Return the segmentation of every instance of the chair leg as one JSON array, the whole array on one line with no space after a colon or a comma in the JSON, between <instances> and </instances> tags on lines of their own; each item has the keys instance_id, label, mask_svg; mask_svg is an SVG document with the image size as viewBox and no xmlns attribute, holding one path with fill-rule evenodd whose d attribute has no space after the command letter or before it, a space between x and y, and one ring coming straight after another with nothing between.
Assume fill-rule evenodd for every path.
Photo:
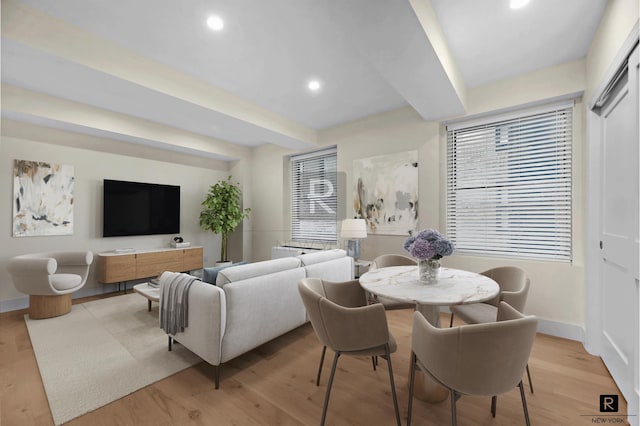
<instances>
[{"instance_id":1,"label":"chair leg","mask_svg":"<svg viewBox=\"0 0 640 426\"><path fill-rule=\"evenodd\" d=\"M317 374L316 386L319 386L320 379L323 366L324 359L326 351L326 346L323 346L320 362Z\"/></svg>"},{"instance_id":2,"label":"chair leg","mask_svg":"<svg viewBox=\"0 0 640 426\"><path fill-rule=\"evenodd\" d=\"M395 386L393 374L389 344L387 343L385 346L385 353L387 360L390 383L393 399L396 417L397 423L398 426L401 426L400 414L399 413L398 404Z\"/></svg>"},{"instance_id":3,"label":"chair leg","mask_svg":"<svg viewBox=\"0 0 640 426\"><path fill-rule=\"evenodd\" d=\"M327 386L326 392L321 421L321 426L324 426L326 418L326 414L328 406L330 395L332 385L340 352L335 352L334 359L330 376Z\"/></svg>"},{"instance_id":4,"label":"chair leg","mask_svg":"<svg viewBox=\"0 0 640 426\"><path fill-rule=\"evenodd\" d=\"M220 383L220 375L221 365L218 365L214 366L214 377L215 389L219 389Z\"/></svg>"},{"instance_id":5,"label":"chair leg","mask_svg":"<svg viewBox=\"0 0 640 426\"><path fill-rule=\"evenodd\" d=\"M172 351L172 344L173 340L171 336L169 334L168 337L168 351Z\"/></svg>"},{"instance_id":6,"label":"chair leg","mask_svg":"<svg viewBox=\"0 0 640 426\"><path fill-rule=\"evenodd\" d=\"M523 408L525 418L525 422L527 426L530 426L530 421L526 400L524 388L522 381L520 381L519 385Z\"/></svg>"},{"instance_id":7,"label":"chair leg","mask_svg":"<svg viewBox=\"0 0 640 426\"><path fill-rule=\"evenodd\" d=\"M373 370L376 371L377 360L376 358L378 357L372 356L371 358L372 362Z\"/></svg>"},{"instance_id":8,"label":"chair leg","mask_svg":"<svg viewBox=\"0 0 640 426\"><path fill-rule=\"evenodd\" d=\"M409 383L408 409L407 422L407 426L411 425L412 408L412 404L414 388L415 377L416 361L416 354L412 351L411 359L411 363L409 377L410 382Z\"/></svg>"},{"instance_id":9,"label":"chair leg","mask_svg":"<svg viewBox=\"0 0 640 426\"><path fill-rule=\"evenodd\" d=\"M496 414L497 400L497 396L494 395L492 398L491 405L491 409L492 417L494 417L495 419Z\"/></svg>"},{"instance_id":10,"label":"chair leg","mask_svg":"<svg viewBox=\"0 0 640 426\"><path fill-rule=\"evenodd\" d=\"M451 312L450 319L450 323L449 327L451 328L453 326L454 314L455 313Z\"/></svg>"},{"instance_id":11,"label":"chair leg","mask_svg":"<svg viewBox=\"0 0 640 426\"><path fill-rule=\"evenodd\" d=\"M457 426L457 424L456 403L460 396L455 390L451 389L450 388L451 397L451 401L452 421L452 426Z\"/></svg>"},{"instance_id":12,"label":"chair leg","mask_svg":"<svg viewBox=\"0 0 640 426\"><path fill-rule=\"evenodd\" d=\"M530 390L532 394L534 393L534 389L533 388L531 376L528 364L527 363L526 370L528 379Z\"/></svg>"}]
</instances>

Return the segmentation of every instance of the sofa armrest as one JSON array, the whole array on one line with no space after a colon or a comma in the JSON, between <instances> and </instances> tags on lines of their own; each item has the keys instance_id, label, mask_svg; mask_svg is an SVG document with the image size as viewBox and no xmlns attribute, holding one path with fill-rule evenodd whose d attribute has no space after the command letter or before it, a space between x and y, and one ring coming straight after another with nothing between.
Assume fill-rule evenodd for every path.
<instances>
[{"instance_id":1,"label":"sofa armrest","mask_svg":"<svg viewBox=\"0 0 640 426\"><path fill-rule=\"evenodd\" d=\"M226 328L226 297L223 290L213 285L197 280L189 288L188 303L188 326L183 331L171 336L181 344L211 365L221 365L221 344Z\"/></svg>"}]
</instances>

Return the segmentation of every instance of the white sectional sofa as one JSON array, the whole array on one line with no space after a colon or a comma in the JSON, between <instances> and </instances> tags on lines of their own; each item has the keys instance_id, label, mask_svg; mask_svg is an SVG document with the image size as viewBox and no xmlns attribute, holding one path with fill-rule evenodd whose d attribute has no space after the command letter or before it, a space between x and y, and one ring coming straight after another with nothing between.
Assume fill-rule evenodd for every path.
<instances>
[{"instance_id":1,"label":"white sectional sofa","mask_svg":"<svg viewBox=\"0 0 640 426\"><path fill-rule=\"evenodd\" d=\"M217 273L216 286L197 280L190 287L188 297L188 326L184 331L169 336L169 349L173 340L178 342L215 367L215 388L219 388L220 369L222 364L307 322L306 312L298 292L297 284L304 277L317 277L333 281L344 281L353 279L353 259L347 256L344 250L336 249L296 256L252 263L224 269ZM164 285L174 275L165 272L161 277L160 285Z\"/></svg>"}]
</instances>

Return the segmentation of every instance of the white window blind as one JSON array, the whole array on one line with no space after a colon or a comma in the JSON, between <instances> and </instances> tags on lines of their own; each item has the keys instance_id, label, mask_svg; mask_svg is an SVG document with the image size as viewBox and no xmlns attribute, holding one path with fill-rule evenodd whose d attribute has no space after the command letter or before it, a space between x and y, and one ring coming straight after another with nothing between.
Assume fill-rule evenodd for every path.
<instances>
[{"instance_id":1,"label":"white window blind","mask_svg":"<svg viewBox=\"0 0 640 426\"><path fill-rule=\"evenodd\" d=\"M335 148L324 150L297 156L292 156L290 160L291 168L291 240L305 242L326 242L335 243L337 239L336 224L337 200L337 157Z\"/></svg>"},{"instance_id":2,"label":"white window blind","mask_svg":"<svg viewBox=\"0 0 640 426\"><path fill-rule=\"evenodd\" d=\"M459 123L447 129L447 236L453 240L457 252L571 261L572 255L572 122L573 105L564 104L506 119L480 124Z\"/></svg>"}]
</instances>

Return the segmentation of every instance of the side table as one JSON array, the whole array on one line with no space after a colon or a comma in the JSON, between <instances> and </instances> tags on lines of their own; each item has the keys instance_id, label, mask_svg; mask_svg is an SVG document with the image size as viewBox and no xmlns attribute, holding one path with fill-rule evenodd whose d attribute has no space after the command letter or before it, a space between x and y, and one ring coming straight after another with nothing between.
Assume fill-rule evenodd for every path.
<instances>
[{"instance_id":1,"label":"side table","mask_svg":"<svg viewBox=\"0 0 640 426\"><path fill-rule=\"evenodd\" d=\"M148 299L148 311L151 311L151 306L152 302L159 302L159 288L152 286L148 283L141 283L134 286L133 290L144 297Z\"/></svg>"}]
</instances>

